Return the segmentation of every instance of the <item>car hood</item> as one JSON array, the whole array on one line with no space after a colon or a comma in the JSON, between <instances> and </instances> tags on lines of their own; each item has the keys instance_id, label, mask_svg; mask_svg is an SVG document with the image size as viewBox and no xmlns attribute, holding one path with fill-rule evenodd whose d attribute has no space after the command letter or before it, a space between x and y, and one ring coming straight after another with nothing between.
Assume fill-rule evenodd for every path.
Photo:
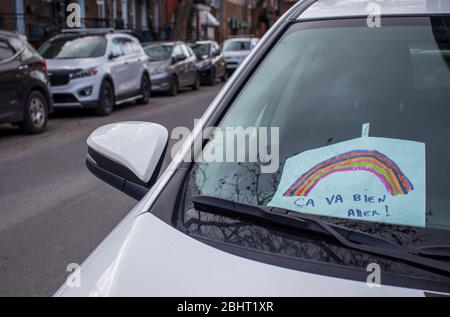
<instances>
[{"instance_id":1,"label":"car hood","mask_svg":"<svg viewBox=\"0 0 450 317\"><path fill-rule=\"evenodd\" d=\"M284 268L255 261L224 252L192 238L177 230L150 213L146 212L125 223L100 246L84 263L80 271L80 286L68 288L65 284L55 295L60 296L265 296L424 296L424 291L387 286L369 288L365 283L318 275Z\"/></svg>"},{"instance_id":2,"label":"car hood","mask_svg":"<svg viewBox=\"0 0 450 317\"><path fill-rule=\"evenodd\" d=\"M60 70L86 69L87 68L93 67L99 65L101 62L101 58L86 58L82 59L46 59L49 71Z\"/></svg>"}]
</instances>

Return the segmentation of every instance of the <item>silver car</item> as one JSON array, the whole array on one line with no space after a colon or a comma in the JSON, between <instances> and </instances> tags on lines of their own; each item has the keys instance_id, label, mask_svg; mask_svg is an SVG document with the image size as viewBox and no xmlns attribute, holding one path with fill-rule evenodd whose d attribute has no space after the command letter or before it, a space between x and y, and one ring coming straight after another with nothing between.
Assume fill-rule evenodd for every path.
<instances>
[{"instance_id":1,"label":"silver car","mask_svg":"<svg viewBox=\"0 0 450 317\"><path fill-rule=\"evenodd\" d=\"M450 293L450 168L445 167L450 160L449 141L450 54L448 48L450 36L450 7L439 6L428 0L408 0L407 6L398 0L378 1L381 25L374 27L366 9L374 1L354 0L310 0L297 2L268 32L222 89L190 133L178 131L172 135L183 134L172 162L163 173L159 171L170 133L160 124L145 122L122 122L101 127L88 138L87 166L95 175L140 201L83 264L79 273L82 281L80 287L63 286L56 294L66 296L267 296L428 296ZM236 142L234 131L247 132Z\"/></svg>"},{"instance_id":2,"label":"silver car","mask_svg":"<svg viewBox=\"0 0 450 317\"><path fill-rule=\"evenodd\" d=\"M258 38L252 37L236 37L225 40L222 46L223 55L225 60L226 71L230 76L244 60L249 54L251 50L255 47L259 40Z\"/></svg>"},{"instance_id":3,"label":"silver car","mask_svg":"<svg viewBox=\"0 0 450 317\"><path fill-rule=\"evenodd\" d=\"M150 74L147 64L148 58L138 40L132 36L110 30L94 30L69 31L52 38L38 50L47 61L50 81L50 90L52 94L55 108L85 108L94 109L97 115L107 115L112 112L115 105L129 101L135 100L140 104L147 104L149 100L151 91Z\"/></svg>"},{"instance_id":4,"label":"silver car","mask_svg":"<svg viewBox=\"0 0 450 317\"><path fill-rule=\"evenodd\" d=\"M155 43L148 45L144 45L144 50L149 57L148 64L151 75L152 91L159 92L165 92L172 96L176 95L181 87L190 87L194 90L198 90L200 86L200 79L196 65L197 59L192 49L183 42L165 42L163 43Z\"/></svg>"}]
</instances>

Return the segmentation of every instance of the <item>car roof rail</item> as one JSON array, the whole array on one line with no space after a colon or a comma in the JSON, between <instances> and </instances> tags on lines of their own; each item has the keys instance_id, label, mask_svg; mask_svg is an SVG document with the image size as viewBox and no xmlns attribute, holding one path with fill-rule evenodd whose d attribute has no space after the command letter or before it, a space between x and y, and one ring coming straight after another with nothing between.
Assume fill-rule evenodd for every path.
<instances>
[{"instance_id":1,"label":"car roof rail","mask_svg":"<svg viewBox=\"0 0 450 317\"><path fill-rule=\"evenodd\" d=\"M244 38L258 38L254 35L250 34L245 34L241 35L231 35L227 36L227 39Z\"/></svg>"},{"instance_id":2,"label":"car roof rail","mask_svg":"<svg viewBox=\"0 0 450 317\"><path fill-rule=\"evenodd\" d=\"M79 34L92 34L109 33L113 33L115 29L111 28L71 28L69 29L63 29L62 28L61 33L66 34L70 34L74 33Z\"/></svg>"}]
</instances>

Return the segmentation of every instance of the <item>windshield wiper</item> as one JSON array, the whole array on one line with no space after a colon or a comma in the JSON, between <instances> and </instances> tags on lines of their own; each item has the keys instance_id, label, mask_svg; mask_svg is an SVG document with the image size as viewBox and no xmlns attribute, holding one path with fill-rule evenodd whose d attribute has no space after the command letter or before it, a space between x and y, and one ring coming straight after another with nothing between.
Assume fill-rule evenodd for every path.
<instances>
[{"instance_id":1,"label":"windshield wiper","mask_svg":"<svg viewBox=\"0 0 450 317\"><path fill-rule=\"evenodd\" d=\"M279 225L324 235L334 239L344 246L351 249L360 251L405 262L444 275L450 276L450 264L446 262L432 259L408 252L400 246L384 239L373 235L334 224L329 223L316 217L282 208L247 204L218 197L200 195L191 197L195 209L226 216L234 218L245 218L274 225Z\"/></svg>"}]
</instances>

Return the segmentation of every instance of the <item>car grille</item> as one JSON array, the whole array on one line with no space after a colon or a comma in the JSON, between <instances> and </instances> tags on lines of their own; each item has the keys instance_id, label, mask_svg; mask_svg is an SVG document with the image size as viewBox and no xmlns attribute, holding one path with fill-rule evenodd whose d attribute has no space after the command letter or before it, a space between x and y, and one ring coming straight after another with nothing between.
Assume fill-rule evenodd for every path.
<instances>
[{"instance_id":1,"label":"car grille","mask_svg":"<svg viewBox=\"0 0 450 317\"><path fill-rule=\"evenodd\" d=\"M53 99L54 103L77 103L78 101L74 95L70 94L53 94Z\"/></svg>"},{"instance_id":2,"label":"car grille","mask_svg":"<svg viewBox=\"0 0 450 317\"><path fill-rule=\"evenodd\" d=\"M69 74L70 73L50 73L49 76L51 86L60 86L68 84L70 79Z\"/></svg>"}]
</instances>

